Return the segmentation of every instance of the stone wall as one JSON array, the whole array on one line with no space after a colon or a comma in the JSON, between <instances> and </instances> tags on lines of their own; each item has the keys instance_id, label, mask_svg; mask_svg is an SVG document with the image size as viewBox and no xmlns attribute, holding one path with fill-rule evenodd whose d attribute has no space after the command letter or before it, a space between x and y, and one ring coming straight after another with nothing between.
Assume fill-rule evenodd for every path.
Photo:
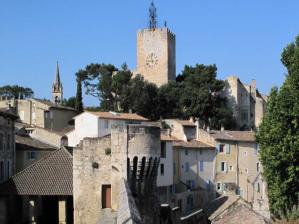
<instances>
[{"instance_id":1,"label":"stone wall","mask_svg":"<svg viewBox=\"0 0 299 224\"><path fill-rule=\"evenodd\" d=\"M168 28L158 28L156 29L147 29L139 30L137 36L137 69L136 73L141 74L144 78L150 82L154 83L158 86L168 83L169 80L175 80L176 75L175 40L175 35L170 32Z\"/></svg>"},{"instance_id":2,"label":"stone wall","mask_svg":"<svg viewBox=\"0 0 299 224\"><path fill-rule=\"evenodd\" d=\"M85 138L80 143L78 147L74 148L73 157L73 162L74 218L74 223L97 223L102 219L106 220L109 216L113 217L116 211L120 213L116 216L121 220L127 216L138 220L138 216L133 207L127 208L126 202L131 206L130 200L132 200L129 193L124 196L124 180L128 180L128 185L132 191L132 195L139 211L143 223L157 223L159 218L159 203L156 190L157 171L159 163L160 151L160 129L157 127L153 127L142 125L121 125L111 127L111 135L99 138ZM111 185L111 208L102 208L102 185ZM129 212L137 216L131 217ZM119 216L124 212L124 217Z\"/></svg>"}]
</instances>

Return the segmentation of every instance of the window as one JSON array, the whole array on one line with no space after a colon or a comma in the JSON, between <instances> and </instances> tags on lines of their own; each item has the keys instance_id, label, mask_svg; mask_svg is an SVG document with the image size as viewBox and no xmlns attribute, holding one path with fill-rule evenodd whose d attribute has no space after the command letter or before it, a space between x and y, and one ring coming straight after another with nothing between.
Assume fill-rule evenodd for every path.
<instances>
[{"instance_id":1,"label":"window","mask_svg":"<svg viewBox=\"0 0 299 224\"><path fill-rule=\"evenodd\" d=\"M32 151L28 152L27 153L27 159L31 160L35 160L37 157L36 152Z\"/></svg>"},{"instance_id":2,"label":"window","mask_svg":"<svg viewBox=\"0 0 299 224\"><path fill-rule=\"evenodd\" d=\"M1 132L0 134L0 150L3 150L4 148L4 139L3 138L4 136Z\"/></svg>"},{"instance_id":3,"label":"window","mask_svg":"<svg viewBox=\"0 0 299 224\"><path fill-rule=\"evenodd\" d=\"M160 166L160 172L161 176L164 176L164 164L161 163Z\"/></svg>"},{"instance_id":4,"label":"window","mask_svg":"<svg viewBox=\"0 0 299 224\"><path fill-rule=\"evenodd\" d=\"M48 119L49 117L49 111L45 111L44 114L45 118Z\"/></svg>"},{"instance_id":5,"label":"window","mask_svg":"<svg viewBox=\"0 0 299 224\"><path fill-rule=\"evenodd\" d=\"M104 128L107 129L109 128L109 120L105 119L107 120L104 120Z\"/></svg>"},{"instance_id":6,"label":"window","mask_svg":"<svg viewBox=\"0 0 299 224\"><path fill-rule=\"evenodd\" d=\"M221 162L220 165L220 171L223 172L227 172L227 162Z\"/></svg>"},{"instance_id":7,"label":"window","mask_svg":"<svg viewBox=\"0 0 299 224\"><path fill-rule=\"evenodd\" d=\"M185 162L185 172L189 172L190 166L189 168L189 163L187 162Z\"/></svg>"},{"instance_id":8,"label":"window","mask_svg":"<svg viewBox=\"0 0 299 224\"><path fill-rule=\"evenodd\" d=\"M202 150L200 148L199 153L201 156L202 154Z\"/></svg>"},{"instance_id":9,"label":"window","mask_svg":"<svg viewBox=\"0 0 299 224\"><path fill-rule=\"evenodd\" d=\"M258 161L256 164L256 170L258 173L260 169L259 168L260 163Z\"/></svg>"},{"instance_id":10,"label":"window","mask_svg":"<svg viewBox=\"0 0 299 224\"><path fill-rule=\"evenodd\" d=\"M219 153L224 153L225 144L220 144L219 147Z\"/></svg>"},{"instance_id":11,"label":"window","mask_svg":"<svg viewBox=\"0 0 299 224\"><path fill-rule=\"evenodd\" d=\"M188 155L188 151L189 150L185 149L185 155Z\"/></svg>"},{"instance_id":12,"label":"window","mask_svg":"<svg viewBox=\"0 0 299 224\"><path fill-rule=\"evenodd\" d=\"M4 180L4 162L2 161L0 161L0 182L3 182Z\"/></svg>"},{"instance_id":13,"label":"window","mask_svg":"<svg viewBox=\"0 0 299 224\"><path fill-rule=\"evenodd\" d=\"M166 142L161 142L161 158L166 158Z\"/></svg>"},{"instance_id":14,"label":"window","mask_svg":"<svg viewBox=\"0 0 299 224\"><path fill-rule=\"evenodd\" d=\"M231 164L229 167L229 171L233 171L233 166Z\"/></svg>"},{"instance_id":15,"label":"window","mask_svg":"<svg viewBox=\"0 0 299 224\"><path fill-rule=\"evenodd\" d=\"M176 165L177 164L173 163L173 175L176 175Z\"/></svg>"},{"instance_id":16,"label":"window","mask_svg":"<svg viewBox=\"0 0 299 224\"><path fill-rule=\"evenodd\" d=\"M259 194L260 192L260 183L257 183L256 186L256 190Z\"/></svg>"},{"instance_id":17,"label":"window","mask_svg":"<svg viewBox=\"0 0 299 224\"><path fill-rule=\"evenodd\" d=\"M8 179L10 176L10 161L5 161L7 162L6 165L6 178Z\"/></svg>"},{"instance_id":18,"label":"window","mask_svg":"<svg viewBox=\"0 0 299 224\"><path fill-rule=\"evenodd\" d=\"M217 191L222 191L222 183L220 182L218 182L216 186L217 186L216 190L217 188Z\"/></svg>"},{"instance_id":19,"label":"window","mask_svg":"<svg viewBox=\"0 0 299 224\"><path fill-rule=\"evenodd\" d=\"M244 190L242 188L238 188L237 191L237 195L241 195L239 196L244 197Z\"/></svg>"},{"instance_id":20,"label":"window","mask_svg":"<svg viewBox=\"0 0 299 224\"><path fill-rule=\"evenodd\" d=\"M257 155L259 152L259 145L256 143L254 143L254 153Z\"/></svg>"},{"instance_id":21,"label":"window","mask_svg":"<svg viewBox=\"0 0 299 224\"><path fill-rule=\"evenodd\" d=\"M25 119L25 115L24 111L21 110L19 113L20 120L24 121Z\"/></svg>"},{"instance_id":22,"label":"window","mask_svg":"<svg viewBox=\"0 0 299 224\"><path fill-rule=\"evenodd\" d=\"M244 171L246 173L248 173L248 168L245 168Z\"/></svg>"},{"instance_id":23,"label":"window","mask_svg":"<svg viewBox=\"0 0 299 224\"><path fill-rule=\"evenodd\" d=\"M241 115L241 121L243 122L247 122L248 120L248 111L246 110L242 110Z\"/></svg>"},{"instance_id":24,"label":"window","mask_svg":"<svg viewBox=\"0 0 299 224\"><path fill-rule=\"evenodd\" d=\"M190 190L195 189L195 180L188 180L186 184L188 185L188 187Z\"/></svg>"},{"instance_id":25,"label":"window","mask_svg":"<svg viewBox=\"0 0 299 224\"><path fill-rule=\"evenodd\" d=\"M200 172L203 172L204 170L204 162L202 159L199 163L199 168Z\"/></svg>"},{"instance_id":26,"label":"window","mask_svg":"<svg viewBox=\"0 0 299 224\"><path fill-rule=\"evenodd\" d=\"M7 139L6 147L8 151L11 147L10 140L11 142L10 136L11 135L7 134L7 138L6 141Z\"/></svg>"},{"instance_id":27,"label":"window","mask_svg":"<svg viewBox=\"0 0 299 224\"><path fill-rule=\"evenodd\" d=\"M244 151L244 156L247 156L247 151Z\"/></svg>"}]
</instances>

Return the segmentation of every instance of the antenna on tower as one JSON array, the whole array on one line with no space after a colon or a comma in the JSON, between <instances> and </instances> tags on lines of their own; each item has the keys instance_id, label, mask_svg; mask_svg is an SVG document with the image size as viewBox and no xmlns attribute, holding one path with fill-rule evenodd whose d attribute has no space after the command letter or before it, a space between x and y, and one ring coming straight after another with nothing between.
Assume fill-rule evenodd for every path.
<instances>
[{"instance_id":1,"label":"antenna on tower","mask_svg":"<svg viewBox=\"0 0 299 224\"><path fill-rule=\"evenodd\" d=\"M154 30L156 29L157 25L157 10L155 6L153 1L152 1L150 6L149 9L149 29Z\"/></svg>"}]
</instances>

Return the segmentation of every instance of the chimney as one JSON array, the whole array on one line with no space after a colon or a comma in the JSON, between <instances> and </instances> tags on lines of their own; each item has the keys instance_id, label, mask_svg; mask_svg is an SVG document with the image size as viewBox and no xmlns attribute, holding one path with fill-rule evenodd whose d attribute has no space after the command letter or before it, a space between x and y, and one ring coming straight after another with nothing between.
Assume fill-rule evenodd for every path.
<instances>
[{"instance_id":1,"label":"chimney","mask_svg":"<svg viewBox=\"0 0 299 224\"><path fill-rule=\"evenodd\" d=\"M207 132L210 133L210 128L211 127L207 126Z\"/></svg>"},{"instance_id":2,"label":"chimney","mask_svg":"<svg viewBox=\"0 0 299 224\"><path fill-rule=\"evenodd\" d=\"M221 132L223 132L225 130L223 125L221 125Z\"/></svg>"}]
</instances>

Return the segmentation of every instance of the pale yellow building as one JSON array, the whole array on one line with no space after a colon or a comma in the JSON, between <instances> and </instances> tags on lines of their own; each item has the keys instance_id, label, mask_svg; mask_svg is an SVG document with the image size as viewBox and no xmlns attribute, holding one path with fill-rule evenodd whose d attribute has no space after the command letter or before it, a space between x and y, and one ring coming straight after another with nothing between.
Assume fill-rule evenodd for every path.
<instances>
[{"instance_id":1,"label":"pale yellow building","mask_svg":"<svg viewBox=\"0 0 299 224\"><path fill-rule=\"evenodd\" d=\"M217 152L215 162L215 179L216 191L220 194L225 194L229 192L234 192L252 204L259 204L253 208L268 218L270 217L267 192L267 185L265 181L262 177L262 166L259 160L259 149L255 139L255 135L253 131L228 131L224 130L218 131L206 131L198 128L198 138L202 141L216 146Z\"/></svg>"},{"instance_id":2,"label":"pale yellow building","mask_svg":"<svg viewBox=\"0 0 299 224\"><path fill-rule=\"evenodd\" d=\"M229 76L226 80L227 82L226 95L229 101L230 105L233 111L233 114L240 129L249 129L258 127L261 122L264 115L266 111L267 96L259 92L256 86L256 80L252 80L251 84L246 84L242 83L238 77L234 76Z\"/></svg>"}]
</instances>

